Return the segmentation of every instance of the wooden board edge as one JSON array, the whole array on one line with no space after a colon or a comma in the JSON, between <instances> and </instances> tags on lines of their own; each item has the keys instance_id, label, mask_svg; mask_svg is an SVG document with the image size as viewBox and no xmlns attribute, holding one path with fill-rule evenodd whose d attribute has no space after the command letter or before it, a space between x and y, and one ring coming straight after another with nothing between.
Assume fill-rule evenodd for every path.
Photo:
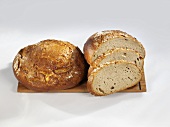
<instances>
[{"instance_id":1,"label":"wooden board edge","mask_svg":"<svg viewBox=\"0 0 170 127\"><path fill-rule=\"evenodd\" d=\"M28 89L25 87L20 83L18 83L17 92L22 93L88 93L86 86L86 83L85 82L80 85L76 86L76 87L64 90L51 90L47 92L39 92ZM142 72L142 78L140 82L136 85L130 88L126 89L122 91L119 92L145 92L147 91L145 78L144 69Z\"/></svg>"}]
</instances>

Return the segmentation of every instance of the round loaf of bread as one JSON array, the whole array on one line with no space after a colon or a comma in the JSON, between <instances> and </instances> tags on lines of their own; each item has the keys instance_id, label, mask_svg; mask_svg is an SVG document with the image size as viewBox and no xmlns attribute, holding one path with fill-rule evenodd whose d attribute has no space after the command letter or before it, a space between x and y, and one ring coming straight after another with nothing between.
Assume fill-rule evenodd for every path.
<instances>
[{"instance_id":1,"label":"round loaf of bread","mask_svg":"<svg viewBox=\"0 0 170 127\"><path fill-rule=\"evenodd\" d=\"M79 84L83 79L86 75L86 66L84 57L82 53L79 48L68 42L56 40L45 40L36 44L28 46L20 50L16 56L13 62L13 70L15 75L19 82L29 89L37 91L47 91L55 89L67 89L75 86Z\"/></svg>"},{"instance_id":2,"label":"round loaf of bread","mask_svg":"<svg viewBox=\"0 0 170 127\"><path fill-rule=\"evenodd\" d=\"M137 39L126 33L119 30L105 30L107 31L98 32L89 37L89 38L84 45L84 52L85 58L89 64L92 64L94 60L95 60L104 53L110 50L118 48L131 49L138 52L143 59L145 56L145 50L143 46Z\"/></svg>"}]
</instances>

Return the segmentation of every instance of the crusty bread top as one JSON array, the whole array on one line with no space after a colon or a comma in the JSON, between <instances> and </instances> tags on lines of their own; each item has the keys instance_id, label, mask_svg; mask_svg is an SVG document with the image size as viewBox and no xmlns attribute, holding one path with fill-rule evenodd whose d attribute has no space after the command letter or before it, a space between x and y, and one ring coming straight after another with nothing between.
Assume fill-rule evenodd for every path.
<instances>
[{"instance_id":1,"label":"crusty bread top","mask_svg":"<svg viewBox=\"0 0 170 127\"><path fill-rule=\"evenodd\" d=\"M73 49L77 48L68 42L66 42L58 40L45 40L36 44L30 45L20 50L21 51L17 54L17 58L20 57L22 57L21 61L25 63L23 64L27 64L29 65L31 63L26 63L23 61L27 61L31 59L32 60L28 62L35 62L37 67L49 67L49 66L55 69L56 68L65 68L71 66L69 65L71 60ZM14 71L15 69L17 74L18 72L18 65L16 62L14 65ZM55 61L55 67L51 66ZM47 60L48 59L50 60Z\"/></svg>"},{"instance_id":2,"label":"crusty bread top","mask_svg":"<svg viewBox=\"0 0 170 127\"><path fill-rule=\"evenodd\" d=\"M72 87L76 85L84 78L85 74L85 61L82 53L79 49L79 48L68 42L57 40L45 40L36 44L28 46L20 50L13 62L13 67L14 73L19 82L20 82L28 88L33 90L42 91L47 91L53 89L64 89Z\"/></svg>"},{"instance_id":3,"label":"crusty bread top","mask_svg":"<svg viewBox=\"0 0 170 127\"><path fill-rule=\"evenodd\" d=\"M125 32L118 30L105 30L107 31L98 32L89 37L85 44L84 45L84 49L83 49L85 57L85 58L90 65L93 61L92 58L95 52L97 52L97 50L101 45L102 44L112 39L117 38L124 38L125 40L129 40L128 39L133 41L137 43L138 43L138 44L143 50L144 54L141 54L144 59L145 55L145 50L142 44L135 38Z\"/></svg>"}]
</instances>

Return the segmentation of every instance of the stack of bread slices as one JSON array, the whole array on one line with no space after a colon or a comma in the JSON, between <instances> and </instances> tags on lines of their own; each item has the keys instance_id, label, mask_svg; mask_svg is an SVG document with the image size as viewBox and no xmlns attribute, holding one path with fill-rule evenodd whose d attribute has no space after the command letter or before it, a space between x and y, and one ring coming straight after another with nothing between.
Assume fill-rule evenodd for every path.
<instances>
[{"instance_id":1,"label":"stack of bread slices","mask_svg":"<svg viewBox=\"0 0 170 127\"><path fill-rule=\"evenodd\" d=\"M137 39L126 33L119 30L108 30L106 31L98 32L92 35L87 41L84 46L84 52L85 58L88 63L90 67L88 71L88 78L87 85L88 91L94 95L99 96L103 96L107 95L126 89L135 85L141 80L142 75L142 71L144 63L145 54L145 50L143 46Z\"/></svg>"}]
</instances>

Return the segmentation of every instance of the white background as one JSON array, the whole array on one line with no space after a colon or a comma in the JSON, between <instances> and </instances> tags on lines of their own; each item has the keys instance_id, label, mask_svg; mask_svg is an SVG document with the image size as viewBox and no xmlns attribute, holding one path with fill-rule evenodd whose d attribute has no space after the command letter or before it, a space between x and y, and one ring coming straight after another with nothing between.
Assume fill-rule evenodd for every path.
<instances>
[{"instance_id":1,"label":"white background","mask_svg":"<svg viewBox=\"0 0 170 127\"><path fill-rule=\"evenodd\" d=\"M111 127L152 127L170 127L170 52L170 0L143 0L139 1L135 0L83 0L24 0L0 0L0 126L3 127L48 127L64 126L83 127L104 127L102 126ZM25 46L36 43L45 39L59 39L69 41L82 49L85 42L89 36L98 31L107 30L110 29L120 29L136 37L143 44L146 49L145 72L147 87L147 93L118 93L104 97L95 97L87 93L41 93L35 94L21 93L17 93L17 81L13 75L12 68L12 61L19 50Z\"/></svg>"}]
</instances>

